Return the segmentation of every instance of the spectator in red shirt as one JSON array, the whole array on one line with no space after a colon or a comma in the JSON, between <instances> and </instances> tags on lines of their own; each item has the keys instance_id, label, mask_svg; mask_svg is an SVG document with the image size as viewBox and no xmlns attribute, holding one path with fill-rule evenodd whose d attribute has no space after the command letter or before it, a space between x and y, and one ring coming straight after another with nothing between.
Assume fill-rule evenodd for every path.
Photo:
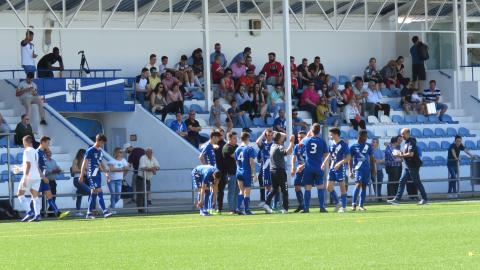
<instances>
[{"instance_id":1,"label":"spectator in red shirt","mask_svg":"<svg viewBox=\"0 0 480 270\"><path fill-rule=\"evenodd\" d=\"M234 83L233 79L231 78L232 74L232 72L230 68L226 68L225 71L224 77L220 80L220 96L224 98L229 104L232 99L234 99L235 94Z\"/></svg>"},{"instance_id":2,"label":"spectator in red shirt","mask_svg":"<svg viewBox=\"0 0 480 270\"><path fill-rule=\"evenodd\" d=\"M268 53L269 62L267 62L263 67L261 72L265 72L266 76L266 83L269 85L274 85L281 84L283 80L283 67L280 63L275 60L276 56L274 52L269 52L271 53Z\"/></svg>"},{"instance_id":3,"label":"spectator in red shirt","mask_svg":"<svg viewBox=\"0 0 480 270\"><path fill-rule=\"evenodd\" d=\"M253 86L255 82L255 78L254 74L252 70L247 70L246 75L239 78L236 86L236 90L238 90L240 86L240 85L244 85L249 91L252 90Z\"/></svg>"},{"instance_id":4,"label":"spectator in red shirt","mask_svg":"<svg viewBox=\"0 0 480 270\"><path fill-rule=\"evenodd\" d=\"M290 56L290 69L292 72L296 72L297 70L297 65L295 63L295 58L294 56Z\"/></svg>"},{"instance_id":5,"label":"spectator in red shirt","mask_svg":"<svg viewBox=\"0 0 480 270\"><path fill-rule=\"evenodd\" d=\"M311 81L308 86L303 92L301 96L300 103L300 107L301 109L309 112L311 116L313 123L317 123L317 116L316 112L317 106L319 103L320 97L316 90L315 89L315 84Z\"/></svg>"},{"instance_id":6,"label":"spectator in red shirt","mask_svg":"<svg viewBox=\"0 0 480 270\"><path fill-rule=\"evenodd\" d=\"M343 100L345 104L349 104L351 99L354 98L355 98L355 93L353 91L351 82L346 82L344 86L345 88L342 92Z\"/></svg>"},{"instance_id":7,"label":"spectator in red shirt","mask_svg":"<svg viewBox=\"0 0 480 270\"><path fill-rule=\"evenodd\" d=\"M214 61L211 66L211 75L213 84L220 84L220 81L221 79L224 75L224 69L221 65L221 56L216 56Z\"/></svg>"}]
</instances>

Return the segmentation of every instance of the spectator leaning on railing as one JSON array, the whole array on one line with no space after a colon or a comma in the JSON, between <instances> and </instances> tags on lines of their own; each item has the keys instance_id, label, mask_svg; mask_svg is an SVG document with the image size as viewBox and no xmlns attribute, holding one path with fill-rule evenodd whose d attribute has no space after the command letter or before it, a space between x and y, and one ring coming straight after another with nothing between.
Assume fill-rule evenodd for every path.
<instances>
[{"instance_id":1,"label":"spectator leaning on railing","mask_svg":"<svg viewBox=\"0 0 480 270\"><path fill-rule=\"evenodd\" d=\"M39 61L37 65L37 70L38 68L37 74L38 78L50 78L54 77L53 71L55 70L62 71L64 68L63 61L58 47L54 47L52 53L49 53L43 56ZM57 62L59 63L59 67L54 67L53 65Z\"/></svg>"},{"instance_id":2,"label":"spectator leaning on railing","mask_svg":"<svg viewBox=\"0 0 480 270\"><path fill-rule=\"evenodd\" d=\"M460 152L463 151L471 158L475 158L465 147L462 143L462 137L456 134L454 143L451 144L448 150L447 165L449 177L450 180L448 186L448 193L449 198L457 198L457 186L459 174L459 170Z\"/></svg>"},{"instance_id":3,"label":"spectator leaning on railing","mask_svg":"<svg viewBox=\"0 0 480 270\"><path fill-rule=\"evenodd\" d=\"M16 95L19 99L22 105L25 107L26 113L29 117L31 116L32 104L36 104L38 107L38 112L41 119L40 124L42 125L46 125L45 117L45 113L43 105L43 102L38 95L38 89L37 85L33 82L34 74L30 71L26 76L26 80L21 81L18 85L16 91Z\"/></svg>"}]
</instances>

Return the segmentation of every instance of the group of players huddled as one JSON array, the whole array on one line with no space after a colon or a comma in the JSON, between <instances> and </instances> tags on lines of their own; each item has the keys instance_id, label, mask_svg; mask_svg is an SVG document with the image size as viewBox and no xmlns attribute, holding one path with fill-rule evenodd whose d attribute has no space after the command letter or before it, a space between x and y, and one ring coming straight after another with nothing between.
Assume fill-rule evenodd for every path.
<instances>
[{"instance_id":1,"label":"group of players huddled","mask_svg":"<svg viewBox=\"0 0 480 270\"><path fill-rule=\"evenodd\" d=\"M198 191L197 206L202 217L221 212L223 208L217 206L217 195L221 196L223 201L223 189L226 185L221 183L226 181L218 162L218 151L221 159L234 159L236 163L236 170L235 177L239 190L234 210L231 205L231 214L251 215L250 200L251 186L260 179L260 198L266 202L259 205L268 213L273 213L277 205L279 190L281 190L283 203L279 213L288 213L288 187L286 170L285 157L292 154L291 163L291 174L294 178L295 193L299 206L294 212L309 213L312 187L317 187L319 206L321 213L327 212L325 204L325 186L335 205L334 211L342 213L346 211L347 199L345 179L347 175L354 178L356 184L352 200L352 210L366 210L364 206L366 195L366 189L371 178L377 172L372 147L367 141L368 136L366 131L359 131L358 142L350 147L340 138L340 129L334 128L329 129L330 147L321 136L321 128L320 124L314 124L309 132L299 132L297 136L297 144L295 144L295 138L292 134L288 148L283 146L286 139L286 134L266 129L256 141L259 149L258 156L253 147L249 145L250 133L242 132L240 136L241 144L228 156L221 148L226 146L218 144L222 139L223 131L217 129L211 133L210 140L201 149L200 160L202 164L192 170L193 182ZM227 133L228 144L236 144L236 132ZM260 171L257 178L256 161L257 157L260 164ZM334 188L337 182L341 193L340 198ZM327 180L326 187L324 181L324 173Z\"/></svg>"}]
</instances>

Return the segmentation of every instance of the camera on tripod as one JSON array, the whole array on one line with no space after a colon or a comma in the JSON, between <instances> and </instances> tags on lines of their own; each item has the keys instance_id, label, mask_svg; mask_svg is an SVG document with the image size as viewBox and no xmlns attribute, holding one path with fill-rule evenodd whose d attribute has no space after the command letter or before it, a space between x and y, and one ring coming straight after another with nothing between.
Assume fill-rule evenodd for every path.
<instances>
[{"instance_id":1,"label":"camera on tripod","mask_svg":"<svg viewBox=\"0 0 480 270\"><path fill-rule=\"evenodd\" d=\"M81 54L81 58L79 72L79 77L82 77L83 73L88 74L86 75L90 74L90 70L88 62L86 58L84 50L82 50L78 52L78 56L79 55Z\"/></svg>"}]
</instances>

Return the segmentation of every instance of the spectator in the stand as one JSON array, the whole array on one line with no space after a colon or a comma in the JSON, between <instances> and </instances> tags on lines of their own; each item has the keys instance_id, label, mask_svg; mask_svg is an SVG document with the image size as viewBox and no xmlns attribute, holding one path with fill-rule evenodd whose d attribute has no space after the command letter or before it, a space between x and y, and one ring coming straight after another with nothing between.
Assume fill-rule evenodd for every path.
<instances>
[{"instance_id":1,"label":"spectator in the stand","mask_svg":"<svg viewBox=\"0 0 480 270\"><path fill-rule=\"evenodd\" d=\"M383 110L384 114L384 115L389 116L390 114L390 105L386 103L382 103L381 101L383 97L379 89L378 88L379 83L377 83L374 81L370 81L368 84L368 88L367 90L368 94L366 106L369 115L374 115L378 118L378 112Z\"/></svg>"},{"instance_id":2,"label":"spectator in the stand","mask_svg":"<svg viewBox=\"0 0 480 270\"><path fill-rule=\"evenodd\" d=\"M366 109L367 100L368 96L368 92L366 88L364 87L364 83L361 77L355 77L354 80L354 84L352 87L353 92L354 92L357 103L360 105L362 115L365 113Z\"/></svg>"},{"instance_id":3,"label":"spectator in the stand","mask_svg":"<svg viewBox=\"0 0 480 270\"><path fill-rule=\"evenodd\" d=\"M167 94L166 98L167 104L166 111L169 112L179 112L184 113L183 101L183 97L181 91L180 92L180 87L178 83L176 83L172 85L172 90L167 92Z\"/></svg>"},{"instance_id":4,"label":"spectator in the stand","mask_svg":"<svg viewBox=\"0 0 480 270\"><path fill-rule=\"evenodd\" d=\"M245 60L243 59L239 59L239 60L231 65L230 68L232 71L232 77L236 80L237 80L241 77L246 75L246 69Z\"/></svg>"},{"instance_id":5,"label":"spectator in the stand","mask_svg":"<svg viewBox=\"0 0 480 270\"><path fill-rule=\"evenodd\" d=\"M34 60L37 56L34 51L34 44L32 43L34 35L34 34L31 30L27 30L25 38L21 42L21 61L22 67L24 70L26 74L35 72L35 60Z\"/></svg>"},{"instance_id":6,"label":"spectator in the stand","mask_svg":"<svg viewBox=\"0 0 480 270\"><path fill-rule=\"evenodd\" d=\"M297 136L300 131L305 131L305 133L308 129L308 125L307 123L303 121L303 119L298 116L298 111L297 109L293 109L292 112L292 131L295 136Z\"/></svg>"},{"instance_id":7,"label":"spectator in the stand","mask_svg":"<svg viewBox=\"0 0 480 270\"><path fill-rule=\"evenodd\" d=\"M40 59L37 65L37 77L40 78L50 78L54 77L53 71L60 71L64 70L64 67L62 58L58 47L54 47L53 52L45 55ZM58 68L53 66L53 65L58 62L59 64Z\"/></svg>"},{"instance_id":8,"label":"spectator in the stand","mask_svg":"<svg viewBox=\"0 0 480 270\"><path fill-rule=\"evenodd\" d=\"M318 123L317 114L316 112L320 97L315 89L315 84L312 82L310 82L307 88L305 88L301 96L300 103L300 107L301 109L309 112L312 119L313 123Z\"/></svg>"},{"instance_id":9,"label":"spectator in the stand","mask_svg":"<svg viewBox=\"0 0 480 270\"><path fill-rule=\"evenodd\" d=\"M278 113L278 116L279 117L275 118L273 125L273 130L278 132L287 133L286 128L286 124L285 111L284 109L280 109Z\"/></svg>"},{"instance_id":10,"label":"spectator in the stand","mask_svg":"<svg viewBox=\"0 0 480 270\"><path fill-rule=\"evenodd\" d=\"M272 91L269 95L268 99L269 107L269 111L276 115L279 109L284 108L285 108L285 96L284 92L283 85L279 84L280 85L276 85L274 91Z\"/></svg>"},{"instance_id":11,"label":"spectator in the stand","mask_svg":"<svg viewBox=\"0 0 480 270\"><path fill-rule=\"evenodd\" d=\"M265 96L261 88L259 83L255 83L253 86L253 100L254 112L256 117L260 116L263 119L265 119L267 112L267 105Z\"/></svg>"},{"instance_id":12,"label":"spectator in the stand","mask_svg":"<svg viewBox=\"0 0 480 270\"><path fill-rule=\"evenodd\" d=\"M15 129L14 142L17 145L21 146L23 145L22 141L23 137L27 136L28 135L32 137L32 142L34 149L38 148L39 144L35 139L31 124L30 123L30 117L25 114L21 116L21 122L18 123Z\"/></svg>"},{"instance_id":13,"label":"spectator in the stand","mask_svg":"<svg viewBox=\"0 0 480 270\"><path fill-rule=\"evenodd\" d=\"M239 78L236 86L237 90L239 89L241 85L244 85L250 93L252 89L254 84L255 84L255 76L252 70L247 70L246 73L246 75Z\"/></svg>"},{"instance_id":14,"label":"spectator in the stand","mask_svg":"<svg viewBox=\"0 0 480 270\"><path fill-rule=\"evenodd\" d=\"M296 72L297 70L297 65L295 63L295 58L294 56L290 56L290 68L291 72Z\"/></svg>"},{"instance_id":15,"label":"spectator in the stand","mask_svg":"<svg viewBox=\"0 0 480 270\"><path fill-rule=\"evenodd\" d=\"M136 190L136 180L139 173L139 166L140 158L145 154L145 150L143 148L137 147L133 148L131 144L127 143L123 145L124 152L128 154L128 158L127 160L129 164L133 169L132 182L131 180L132 185L132 189L134 193ZM132 202L134 202L137 197L137 195L133 193Z\"/></svg>"},{"instance_id":16,"label":"spectator in the stand","mask_svg":"<svg viewBox=\"0 0 480 270\"><path fill-rule=\"evenodd\" d=\"M383 180L384 178L383 169L385 166L385 155L384 151L380 150L379 143L379 139L375 137L372 141L373 155L375 159L376 168L377 172L376 173L376 178L372 173L371 178L376 196L381 197L381 193ZM377 201L381 201L381 198L377 198Z\"/></svg>"},{"instance_id":17,"label":"spectator in the stand","mask_svg":"<svg viewBox=\"0 0 480 270\"><path fill-rule=\"evenodd\" d=\"M149 89L153 90L157 85L157 84L161 83L161 79L159 75L156 67L152 67L148 70L150 71L150 76L148 79L148 83Z\"/></svg>"},{"instance_id":18,"label":"spectator in the stand","mask_svg":"<svg viewBox=\"0 0 480 270\"><path fill-rule=\"evenodd\" d=\"M245 59L249 56L250 56L252 52L250 47L245 47L243 51L243 52L238 53L231 61L231 63L235 63L240 59Z\"/></svg>"},{"instance_id":19,"label":"spectator in the stand","mask_svg":"<svg viewBox=\"0 0 480 270\"><path fill-rule=\"evenodd\" d=\"M428 52L428 47L420 41L418 36L414 36L412 39L413 46L410 49L410 53L412 61L412 81L417 89L424 89L424 83L426 79L425 60L426 59L422 59L422 55L424 57L426 56L421 54L421 50Z\"/></svg>"},{"instance_id":20,"label":"spectator in the stand","mask_svg":"<svg viewBox=\"0 0 480 270\"><path fill-rule=\"evenodd\" d=\"M398 56L398 58L396 60L396 64L397 80L396 87L400 89L401 85L406 86L410 80L410 79L405 77L404 58L403 56Z\"/></svg>"},{"instance_id":21,"label":"spectator in the stand","mask_svg":"<svg viewBox=\"0 0 480 270\"><path fill-rule=\"evenodd\" d=\"M255 74L256 67L253 63L252 57L251 56L247 56L245 59L245 63L247 71L247 72L250 71L254 74Z\"/></svg>"},{"instance_id":22,"label":"spectator in the stand","mask_svg":"<svg viewBox=\"0 0 480 270\"><path fill-rule=\"evenodd\" d=\"M266 94L268 94L268 91L266 83L266 77L264 72L260 72L258 76L257 77L257 83L261 86L259 87L263 90L261 91L267 91Z\"/></svg>"},{"instance_id":23,"label":"spectator in the stand","mask_svg":"<svg viewBox=\"0 0 480 270\"><path fill-rule=\"evenodd\" d=\"M199 148L200 143L202 143L201 137L199 133L202 129L200 126L199 122L195 119L196 115L196 114L194 110L190 110L188 116L189 117L185 120L185 124L187 127L188 134L187 135L187 139L195 148Z\"/></svg>"},{"instance_id":24,"label":"spectator in the stand","mask_svg":"<svg viewBox=\"0 0 480 270\"><path fill-rule=\"evenodd\" d=\"M366 129L366 125L365 121L361 118L360 110L360 106L359 106L354 98L352 98L348 104L345 107L344 111L345 115L345 119L352 125L353 129L358 130L359 127L364 130Z\"/></svg>"},{"instance_id":25,"label":"spectator in the stand","mask_svg":"<svg viewBox=\"0 0 480 270\"><path fill-rule=\"evenodd\" d=\"M161 113L162 115L162 121L165 121L166 116L168 112L167 109L167 105L168 103L166 98L167 96L167 92L166 92L162 83L157 83L150 96L150 104L151 112L155 114L157 113Z\"/></svg>"},{"instance_id":26,"label":"spectator in the stand","mask_svg":"<svg viewBox=\"0 0 480 270\"><path fill-rule=\"evenodd\" d=\"M309 70L313 70L313 73L315 77L321 76L319 75L321 74L325 74L325 70L323 65L319 56L317 56L314 58L314 62L309 65Z\"/></svg>"},{"instance_id":27,"label":"spectator in the stand","mask_svg":"<svg viewBox=\"0 0 480 270\"><path fill-rule=\"evenodd\" d=\"M379 71L377 71L376 62L376 58L373 58L373 57L369 59L369 63L367 67L364 70L364 75L363 77L364 81L368 81L366 82L373 80L377 82L383 81L381 75Z\"/></svg>"},{"instance_id":28,"label":"spectator in the stand","mask_svg":"<svg viewBox=\"0 0 480 270\"><path fill-rule=\"evenodd\" d=\"M348 103L349 104L352 99L356 99L356 96L352 88L352 86L351 82L346 82L344 85L344 90L342 91L343 101L345 103L345 107Z\"/></svg>"},{"instance_id":29,"label":"spectator in the stand","mask_svg":"<svg viewBox=\"0 0 480 270\"><path fill-rule=\"evenodd\" d=\"M253 97L254 96L249 94L245 86L241 85L235 97L235 101L236 100L238 105L241 110L247 112L252 120L253 118L253 112L254 106Z\"/></svg>"},{"instance_id":30,"label":"spectator in the stand","mask_svg":"<svg viewBox=\"0 0 480 270\"><path fill-rule=\"evenodd\" d=\"M9 133L10 131L9 125L8 125L6 121L1 114L0 112L0 133ZM5 136L0 135L0 139L1 138Z\"/></svg>"},{"instance_id":31,"label":"spectator in the stand","mask_svg":"<svg viewBox=\"0 0 480 270\"><path fill-rule=\"evenodd\" d=\"M144 67L147 68L149 70L151 70L153 68L157 68L156 64L157 62L157 58L156 54L151 54L149 58L149 63Z\"/></svg>"},{"instance_id":32,"label":"spectator in the stand","mask_svg":"<svg viewBox=\"0 0 480 270\"><path fill-rule=\"evenodd\" d=\"M190 56L188 60L188 65L192 68L193 72L193 74L194 84L190 86L202 87L202 85L199 79L199 78L203 78L204 66L202 53L203 53L202 49L198 48L192 52L191 58Z\"/></svg>"},{"instance_id":33,"label":"spectator in the stand","mask_svg":"<svg viewBox=\"0 0 480 270\"><path fill-rule=\"evenodd\" d=\"M216 60L217 57L220 57L220 65L222 68L226 68L228 63L228 62L225 56L221 51L221 44L219 43L215 43L214 48L214 53L213 51L210 55L210 63L213 64Z\"/></svg>"},{"instance_id":34,"label":"spectator in the stand","mask_svg":"<svg viewBox=\"0 0 480 270\"><path fill-rule=\"evenodd\" d=\"M188 131L185 122L183 121L183 117L181 112L176 112L175 117L176 117L175 121L173 121L171 122L169 127L182 138L187 139Z\"/></svg>"},{"instance_id":35,"label":"spectator in the stand","mask_svg":"<svg viewBox=\"0 0 480 270\"><path fill-rule=\"evenodd\" d=\"M139 168L142 172L137 178L136 185L136 189L140 191L146 190L144 186L146 183L147 199L147 205L150 206L152 205L151 190L151 181L153 177L157 172L160 168L159 164L157 160L153 155L153 151L151 147L147 147L145 151L145 155L140 158L139 164ZM139 193L136 200L139 214L144 212L143 206L145 207L144 197L144 193Z\"/></svg>"},{"instance_id":36,"label":"spectator in the stand","mask_svg":"<svg viewBox=\"0 0 480 270\"><path fill-rule=\"evenodd\" d=\"M435 103L435 107L440 121L443 121L443 116L449 107L445 104L440 102L441 94L441 90L437 88L436 87L436 81L432 79L429 83L429 88L425 89L423 92L423 96L425 104L434 103Z\"/></svg>"},{"instance_id":37,"label":"spectator in the stand","mask_svg":"<svg viewBox=\"0 0 480 270\"><path fill-rule=\"evenodd\" d=\"M380 73L386 86L386 88L391 89L396 86L397 80L397 64L395 60L390 60L387 64L387 65L383 67Z\"/></svg>"},{"instance_id":38,"label":"spectator in the stand","mask_svg":"<svg viewBox=\"0 0 480 270\"><path fill-rule=\"evenodd\" d=\"M269 61L263 66L262 71L263 72L265 72L266 76L266 83L269 85L276 85L282 83L283 79L283 68L282 64L277 61L276 60L276 55L274 52L270 52L269 54L268 52L268 57Z\"/></svg>"},{"instance_id":39,"label":"spectator in the stand","mask_svg":"<svg viewBox=\"0 0 480 270\"><path fill-rule=\"evenodd\" d=\"M450 180L448 186L448 198L458 198L457 191L457 187L459 174L459 170L460 152L463 151L471 158L473 159L474 157L462 143L462 137L456 134L455 138L454 143L451 144L448 150L447 162L447 166Z\"/></svg>"},{"instance_id":40,"label":"spectator in the stand","mask_svg":"<svg viewBox=\"0 0 480 270\"><path fill-rule=\"evenodd\" d=\"M174 72L173 71L172 69L168 67L168 57L166 56L162 56L161 60L161 64L159 65L158 70L162 79L165 75L166 71L170 70L170 71Z\"/></svg>"},{"instance_id":41,"label":"spectator in the stand","mask_svg":"<svg viewBox=\"0 0 480 270\"><path fill-rule=\"evenodd\" d=\"M345 106L346 105L343 101L343 97L342 93L338 90L338 84L336 83L334 83L330 89L328 97L330 106L330 109L333 115L337 114L337 108L341 108Z\"/></svg>"},{"instance_id":42,"label":"spectator in the stand","mask_svg":"<svg viewBox=\"0 0 480 270\"><path fill-rule=\"evenodd\" d=\"M328 108L327 98L325 97L320 97L319 104L318 104L316 109L317 119L318 123L325 123L329 115L330 111L329 106Z\"/></svg>"},{"instance_id":43,"label":"spectator in the stand","mask_svg":"<svg viewBox=\"0 0 480 270\"><path fill-rule=\"evenodd\" d=\"M220 80L220 96L224 98L227 102L230 102L234 97L235 93L234 82L232 78L231 79L232 74L232 70L228 67L225 71L224 77Z\"/></svg>"},{"instance_id":44,"label":"spectator in the stand","mask_svg":"<svg viewBox=\"0 0 480 270\"><path fill-rule=\"evenodd\" d=\"M220 102L219 98L214 98L213 100L213 104L210 109L209 125L211 126L215 126L217 128L221 128L221 112L226 113L226 111L224 107L220 104Z\"/></svg>"},{"instance_id":45,"label":"spectator in the stand","mask_svg":"<svg viewBox=\"0 0 480 270\"><path fill-rule=\"evenodd\" d=\"M73 184L76 189L76 207L77 213L74 215L83 217L85 215L80 212L81 206L82 196L89 196L90 194L90 187L83 180L80 184L79 180L81 169L82 164L86 151L85 149L79 149L77 152L70 168L71 175L73 176Z\"/></svg>"},{"instance_id":46,"label":"spectator in the stand","mask_svg":"<svg viewBox=\"0 0 480 270\"><path fill-rule=\"evenodd\" d=\"M165 91L170 92L172 89L174 84L181 84L181 83L178 79L174 77L172 71L168 70L167 70L163 79L162 80L162 84L164 85Z\"/></svg>"},{"instance_id":47,"label":"spectator in the stand","mask_svg":"<svg viewBox=\"0 0 480 270\"><path fill-rule=\"evenodd\" d=\"M228 132L227 137L227 142L222 149L222 155L224 159L225 170L225 174L227 178L228 182L228 201L229 209L231 214L236 214L235 209L237 209L237 198L239 190L236 180L236 162L234 156L235 151L237 147L237 134L234 132ZM219 193L224 191L219 189Z\"/></svg>"},{"instance_id":48,"label":"spectator in the stand","mask_svg":"<svg viewBox=\"0 0 480 270\"><path fill-rule=\"evenodd\" d=\"M21 81L18 85L16 91L16 95L19 99L21 103L25 108L26 113L30 118L32 109L32 104L36 104L38 107L38 112L41 120L40 123L42 125L46 125L45 117L45 113L43 105L43 101L41 99L38 95L38 89L37 85L33 82L34 74L32 73L27 73L26 80Z\"/></svg>"},{"instance_id":49,"label":"spectator in the stand","mask_svg":"<svg viewBox=\"0 0 480 270\"><path fill-rule=\"evenodd\" d=\"M137 100L139 101L142 106L144 106L146 97L149 96L150 89L149 82L149 71L147 68L143 68L140 75L137 76L135 82L135 88Z\"/></svg>"},{"instance_id":50,"label":"spectator in the stand","mask_svg":"<svg viewBox=\"0 0 480 270\"><path fill-rule=\"evenodd\" d=\"M224 74L225 71L223 66L221 64L221 58L220 56L216 56L211 66L211 71L212 83L215 84L220 84L221 79L223 78Z\"/></svg>"},{"instance_id":51,"label":"spectator in the stand","mask_svg":"<svg viewBox=\"0 0 480 270\"><path fill-rule=\"evenodd\" d=\"M57 183L56 181L58 174L62 173L62 169L58 166L57 162L52 158L52 153L50 149L46 149L45 152L45 176L49 181L48 185L49 183L50 190L52 194L55 197L51 198L55 201L56 200L57 188Z\"/></svg>"},{"instance_id":52,"label":"spectator in the stand","mask_svg":"<svg viewBox=\"0 0 480 270\"><path fill-rule=\"evenodd\" d=\"M123 155L123 151L120 147L114 148L113 159L109 160L108 164L110 171L110 180L111 181L107 182L109 190L111 194L110 204L110 208L115 209L116 205L120 199L122 184L123 180L125 180L126 173L128 172L129 166L128 162L124 159Z\"/></svg>"},{"instance_id":53,"label":"spectator in the stand","mask_svg":"<svg viewBox=\"0 0 480 270\"><path fill-rule=\"evenodd\" d=\"M415 88L414 90L414 84L407 79L406 81L405 79L406 84L404 88L401 90L400 96L401 94L401 99L400 104L405 112L408 114L416 113L420 113L424 114L423 109L422 101L416 90Z\"/></svg>"},{"instance_id":54,"label":"spectator in the stand","mask_svg":"<svg viewBox=\"0 0 480 270\"><path fill-rule=\"evenodd\" d=\"M174 67L176 71L175 76L176 77L182 82L185 87L189 88L194 86L194 75L193 70L188 64L188 59L186 55L182 55L179 62L174 66Z\"/></svg>"},{"instance_id":55,"label":"spectator in the stand","mask_svg":"<svg viewBox=\"0 0 480 270\"><path fill-rule=\"evenodd\" d=\"M388 176L387 193L390 199L397 193L397 184L401 176L402 170L402 159L393 155L400 151L401 138L398 136L394 136L396 137L391 138L390 143L386 145L385 154L385 166L386 172Z\"/></svg>"},{"instance_id":56,"label":"spectator in the stand","mask_svg":"<svg viewBox=\"0 0 480 270\"><path fill-rule=\"evenodd\" d=\"M303 89L304 86L308 85L311 81L310 74L308 70L308 59L303 57L302 62L297 68L298 74L299 89Z\"/></svg>"},{"instance_id":57,"label":"spectator in the stand","mask_svg":"<svg viewBox=\"0 0 480 270\"><path fill-rule=\"evenodd\" d=\"M247 113L246 112L241 110L237 105L237 102L234 98L230 103L231 107L227 110L227 115L226 122L228 122L232 123L233 127L238 128L247 128L251 127L250 120Z\"/></svg>"}]
</instances>

